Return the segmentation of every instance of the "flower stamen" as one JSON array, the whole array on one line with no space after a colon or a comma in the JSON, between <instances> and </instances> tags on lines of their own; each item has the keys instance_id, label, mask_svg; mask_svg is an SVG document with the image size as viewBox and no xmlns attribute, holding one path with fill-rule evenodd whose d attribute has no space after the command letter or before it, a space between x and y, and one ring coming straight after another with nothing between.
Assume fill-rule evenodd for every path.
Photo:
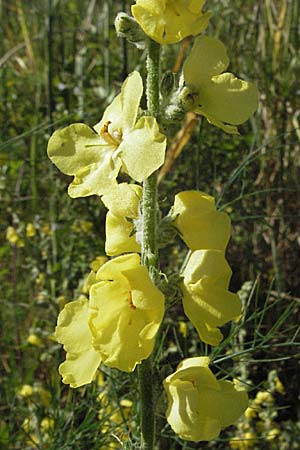
<instances>
[{"instance_id":1,"label":"flower stamen","mask_svg":"<svg viewBox=\"0 0 300 450\"><path fill-rule=\"evenodd\" d=\"M120 142L120 140L110 133L108 128L111 123L109 120L105 122L100 131L100 136L109 144L111 144L115 146L119 146Z\"/></svg>"}]
</instances>

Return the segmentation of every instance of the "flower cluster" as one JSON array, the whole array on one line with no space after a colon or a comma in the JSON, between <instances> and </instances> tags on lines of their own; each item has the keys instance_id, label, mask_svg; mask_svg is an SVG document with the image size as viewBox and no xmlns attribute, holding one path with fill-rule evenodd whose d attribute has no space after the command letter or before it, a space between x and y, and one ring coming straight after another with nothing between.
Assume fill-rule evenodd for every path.
<instances>
[{"instance_id":1,"label":"flower cluster","mask_svg":"<svg viewBox=\"0 0 300 450\"><path fill-rule=\"evenodd\" d=\"M84 295L72 302L66 304L59 315L55 335L67 353L66 359L59 367L64 382L74 388L92 382L100 363L129 373L152 353L156 336L164 315L164 296L152 281L139 255L143 247L142 236L144 215L141 206L142 188L139 184L117 183L120 170L137 183L143 182L164 164L166 137L161 132L157 120L139 107L144 88L140 74L134 70L124 82L120 93L106 109L101 120L92 128L82 123L73 124L53 134L48 143L48 156L64 174L75 176L68 189L70 197L100 196L107 210L105 254L114 258L107 261L101 258L94 261L83 288ZM172 235L175 229L190 250L190 255L182 274L181 288L185 313L196 329L201 340L212 346L219 344L223 337L219 327L241 315L241 301L237 295L229 291L231 271L224 255L230 238L230 219L227 214L217 211L214 198L204 192L185 191L177 194L166 224L172 222ZM193 111L206 118L208 122L228 133L238 134L237 125L244 123L257 108L257 91L254 84L236 78L232 73L226 72L229 62L226 49L219 40L205 36L198 36L190 53L183 66L183 72L177 90L169 93L165 102L166 114L173 109L182 112ZM164 385L169 401L167 419L172 428L181 438L193 441L215 439L219 434L221 429L234 423L248 406L247 393L231 382L217 379L209 369L210 360L207 356L184 359L174 373L165 378ZM138 48L145 48L151 39L160 44L173 44L190 35L197 35L207 28L211 13L202 11L205 0L137 0L132 7L133 18L121 13L116 23L121 35L138 44ZM161 112L159 118L164 122Z\"/></svg>"},{"instance_id":2,"label":"flower cluster","mask_svg":"<svg viewBox=\"0 0 300 450\"><path fill-rule=\"evenodd\" d=\"M85 283L84 292L90 297L82 296L77 300L66 304L59 316L55 334L57 341L64 345L67 355L59 370L64 382L75 388L92 381L101 362L109 366L128 372L132 370L152 353L155 337L164 315L164 296L152 282L145 266L141 266L139 254L140 246L133 235L134 229L134 220L138 218L139 203L141 196L141 187L137 184L117 183L117 175L121 169L136 181L141 182L163 164L167 138L159 132L158 124L153 116L142 116L138 118L140 101L143 90L142 80L138 72L133 72L124 82L120 93L105 111L102 120L92 129L84 124L74 124L55 132L49 140L48 155L61 171L75 177L68 190L70 197L88 196L94 194L102 197L103 202L109 210L106 219L106 253L110 256L122 255L114 259L94 265Z\"/></svg>"}]
</instances>

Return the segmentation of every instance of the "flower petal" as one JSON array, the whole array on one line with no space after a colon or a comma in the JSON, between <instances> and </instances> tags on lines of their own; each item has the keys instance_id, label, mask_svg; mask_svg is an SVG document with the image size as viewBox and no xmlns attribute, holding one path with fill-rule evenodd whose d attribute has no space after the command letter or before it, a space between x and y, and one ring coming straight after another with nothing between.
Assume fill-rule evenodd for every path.
<instances>
[{"instance_id":1,"label":"flower petal","mask_svg":"<svg viewBox=\"0 0 300 450\"><path fill-rule=\"evenodd\" d=\"M157 42L161 44L169 44L178 42L187 36L198 34L206 28L211 15L210 11L204 14L201 11L204 1L200 0L176 0L176 2L157 0L137 0L135 5L131 7L132 13L144 32Z\"/></svg>"},{"instance_id":2,"label":"flower petal","mask_svg":"<svg viewBox=\"0 0 300 450\"><path fill-rule=\"evenodd\" d=\"M226 288L227 290L232 273L231 269L224 256L223 252L216 250L197 250L192 253L184 270L183 275L185 284L193 284L203 277L210 277L211 280L220 287Z\"/></svg>"},{"instance_id":3,"label":"flower petal","mask_svg":"<svg viewBox=\"0 0 300 450\"><path fill-rule=\"evenodd\" d=\"M237 294L234 294L228 291L228 286L230 279L231 271L225 259L223 252L215 250L198 250L192 254L184 272L184 282L182 287L183 297L183 305L185 313L197 330L201 340L211 345L217 345L223 337L221 332L216 328L239 316L241 312L241 302Z\"/></svg>"},{"instance_id":4,"label":"flower petal","mask_svg":"<svg viewBox=\"0 0 300 450\"><path fill-rule=\"evenodd\" d=\"M100 364L102 359L99 353L95 351L93 347L90 347L82 352L76 353L67 353L66 361L62 363L59 367L59 373L61 374L63 383L70 384L70 387L75 388L89 383L93 380L97 370Z\"/></svg>"},{"instance_id":5,"label":"flower petal","mask_svg":"<svg viewBox=\"0 0 300 450\"><path fill-rule=\"evenodd\" d=\"M138 71L134 71L127 77L122 86L121 94L122 114L122 128L124 133L128 129L132 129L136 122L139 106L143 91L143 86L142 79Z\"/></svg>"},{"instance_id":6,"label":"flower petal","mask_svg":"<svg viewBox=\"0 0 300 450\"><path fill-rule=\"evenodd\" d=\"M68 175L73 175L82 168L101 161L103 157L100 148L102 143L100 137L91 128L86 125L78 122L60 130L55 131L49 140L47 151L49 157L56 166L64 173Z\"/></svg>"},{"instance_id":7,"label":"flower petal","mask_svg":"<svg viewBox=\"0 0 300 450\"><path fill-rule=\"evenodd\" d=\"M183 66L183 71L185 83L192 86L199 91L201 91L203 83L226 70L229 64L229 60L226 48L222 42L214 38L204 36L200 36L195 39L193 47Z\"/></svg>"},{"instance_id":8,"label":"flower petal","mask_svg":"<svg viewBox=\"0 0 300 450\"><path fill-rule=\"evenodd\" d=\"M105 154L101 162L87 166L78 171L68 189L69 196L73 198L90 196L95 194L101 196L117 186L117 182L116 179L122 164L118 158L114 163L111 158L111 154Z\"/></svg>"},{"instance_id":9,"label":"flower petal","mask_svg":"<svg viewBox=\"0 0 300 450\"><path fill-rule=\"evenodd\" d=\"M123 217L136 218L138 217L138 209L142 194L142 190L141 186L133 184L121 183L113 188L102 197L102 200L105 205L114 215Z\"/></svg>"},{"instance_id":10,"label":"flower petal","mask_svg":"<svg viewBox=\"0 0 300 450\"><path fill-rule=\"evenodd\" d=\"M98 280L104 280L102 281L111 280L117 280L119 279L124 280L124 275L121 273L125 270L139 266L140 262L140 256L136 253L130 253L132 254L123 255L109 261L102 266L101 266L96 275Z\"/></svg>"},{"instance_id":11,"label":"flower petal","mask_svg":"<svg viewBox=\"0 0 300 450\"><path fill-rule=\"evenodd\" d=\"M87 298L84 297L80 299L66 304L63 310L59 314L55 331L55 337L58 342L64 345L64 349L68 352L75 353L82 352L91 346L91 334L88 326L89 310L89 304Z\"/></svg>"},{"instance_id":12,"label":"flower petal","mask_svg":"<svg viewBox=\"0 0 300 450\"><path fill-rule=\"evenodd\" d=\"M256 86L252 83L236 78L232 73L224 73L214 77L211 80L204 83L199 91L199 98L200 106L195 109L195 112L202 114L202 112L218 121L234 125L238 125L244 123L254 113L258 106L258 95Z\"/></svg>"},{"instance_id":13,"label":"flower petal","mask_svg":"<svg viewBox=\"0 0 300 450\"><path fill-rule=\"evenodd\" d=\"M159 128L155 118L146 116L139 119L134 128L124 136L119 148L121 159L122 159L124 171L136 181L141 182L147 178L164 163L166 144L166 139L164 135L159 132Z\"/></svg>"},{"instance_id":14,"label":"flower petal","mask_svg":"<svg viewBox=\"0 0 300 450\"><path fill-rule=\"evenodd\" d=\"M140 252L140 245L136 241L135 235L131 235L134 225L130 222L124 217L115 215L109 211L106 216L106 232L105 251L107 255L111 256L115 256L119 255L123 253L134 252Z\"/></svg>"},{"instance_id":15,"label":"flower petal","mask_svg":"<svg viewBox=\"0 0 300 450\"><path fill-rule=\"evenodd\" d=\"M101 362L101 357L99 353L95 351L92 345L92 335L88 325L89 313L89 304L88 299L84 298L68 303L64 308L59 315L55 335L57 341L63 344L65 351L67 351L66 361L59 366L59 371L63 378L63 382L75 388L88 383L92 381L97 369Z\"/></svg>"},{"instance_id":16,"label":"flower petal","mask_svg":"<svg viewBox=\"0 0 300 450\"><path fill-rule=\"evenodd\" d=\"M210 249L225 250L230 237L230 217L225 213L216 211L214 198L202 192L196 191L183 191L176 195L172 212L175 227L180 231L182 239L191 250L204 249Z\"/></svg>"}]
</instances>

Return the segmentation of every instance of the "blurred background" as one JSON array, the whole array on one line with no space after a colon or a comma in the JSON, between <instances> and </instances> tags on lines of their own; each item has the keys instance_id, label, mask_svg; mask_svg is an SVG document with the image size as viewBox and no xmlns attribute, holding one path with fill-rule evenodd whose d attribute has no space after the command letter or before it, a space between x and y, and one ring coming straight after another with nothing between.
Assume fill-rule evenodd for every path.
<instances>
[{"instance_id":1,"label":"blurred background","mask_svg":"<svg viewBox=\"0 0 300 450\"><path fill-rule=\"evenodd\" d=\"M84 279L104 251L104 225L106 210L97 197L70 199L67 194L68 177L60 173L51 163L46 154L47 141L54 130L74 122L84 122L91 126L99 120L105 108L119 91L122 81L131 70L137 69L145 76L145 53L116 36L113 23L118 11L130 11L131 1L93 0L0 0L0 209L0 287L1 291L0 412L0 449L29 449L74 450L81 449L140 448L136 427L138 417L136 376L102 368L92 385L74 390L62 384L57 369L65 354L53 337L57 316L65 303L84 293ZM259 111L240 129L240 136L229 135L188 113L183 125L172 125L165 131L169 141L168 164L162 169L159 188L160 202L163 213L167 213L177 192L187 189L199 189L214 195L220 209L230 213L233 226L227 257L233 271L232 291L238 291L244 306L244 315L224 331L226 339L212 354L215 372L221 377L235 378L247 385L252 407L237 425L226 430L217 441L210 443L185 443L175 436L164 420L166 401L162 400L158 411L159 449L298 449L300 440L299 370L300 243L299 188L300 144L300 32L298 0L209 0L206 7L214 12L207 33L221 39L227 47L231 63L229 70L239 77L256 82L260 93ZM160 376L162 380L182 358L212 352L199 342L196 333L185 317L175 292L170 291L168 319L165 327ZM168 69L178 73L192 42L187 39L181 43L163 48L161 58L162 73ZM187 251L179 240L162 251L162 269L172 281L172 273L178 272Z\"/></svg>"}]
</instances>

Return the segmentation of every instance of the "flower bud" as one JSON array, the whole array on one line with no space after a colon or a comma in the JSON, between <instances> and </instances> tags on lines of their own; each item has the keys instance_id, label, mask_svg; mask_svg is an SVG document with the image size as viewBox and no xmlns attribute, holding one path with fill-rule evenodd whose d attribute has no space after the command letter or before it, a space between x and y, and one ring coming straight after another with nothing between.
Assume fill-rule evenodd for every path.
<instances>
[{"instance_id":1,"label":"flower bud","mask_svg":"<svg viewBox=\"0 0 300 450\"><path fill-rule=\"evenodd\" d=\"M148 38L142 30L137 22L134 18L123 12L119 12L117 16L114 23L117 34L119 37L126 38L129 42L134 44L137 48L141 49L145 49L145 42Z\"/></svg>"}]
</instances>

